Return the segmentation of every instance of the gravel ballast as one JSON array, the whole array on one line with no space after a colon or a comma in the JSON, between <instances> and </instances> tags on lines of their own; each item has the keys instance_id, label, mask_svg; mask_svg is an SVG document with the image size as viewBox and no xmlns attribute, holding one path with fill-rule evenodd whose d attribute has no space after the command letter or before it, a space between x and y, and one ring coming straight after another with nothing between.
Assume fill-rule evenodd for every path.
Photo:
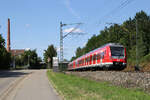
<instances>
[{"instance_id":1,"label":"gravel ballast","mask_svg":"<svg viewBox=\"0 0 150 100\"><path fill-rule=\"evenodd\" d=\"M84 72L66 72L66 74L72 74L78 76L83 77L94 80L99 81L103 81L110 82L112 84L125 87L128 88L138 88L143 90L146 91L150 92L150 73L144 72L127 72L111 71L86 71Z\"/></svg>"}]
</instances>

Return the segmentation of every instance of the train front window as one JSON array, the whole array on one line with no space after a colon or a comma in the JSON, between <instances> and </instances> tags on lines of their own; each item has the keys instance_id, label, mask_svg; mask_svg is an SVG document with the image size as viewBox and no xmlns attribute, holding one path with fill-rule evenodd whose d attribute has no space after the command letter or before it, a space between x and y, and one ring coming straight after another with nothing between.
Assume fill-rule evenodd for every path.
<instances>
[{"instance_id":1,"label":"train front window","mask_svg":"<svg viewBox=\"0 0 150 100\"><path fill-rule=\"evenodd\" d=\"M110 47L111 53L112 58L123 58L124 56L124 48L122 47Z\"/></svg>"}]
</instances>

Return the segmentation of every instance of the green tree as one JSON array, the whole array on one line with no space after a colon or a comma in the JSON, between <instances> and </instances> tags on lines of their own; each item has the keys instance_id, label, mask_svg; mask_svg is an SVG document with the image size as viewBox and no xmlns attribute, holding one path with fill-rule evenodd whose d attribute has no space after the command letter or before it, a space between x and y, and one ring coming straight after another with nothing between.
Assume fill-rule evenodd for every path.
<instances>
[{"instance_id":1,"label":"green tree","mask_svg":"<svg viewBox=\"0 0 150 100\"><path fill-rule=\"evenodd\" d=\"M51 46L48 46L47 50L44 50L44 61L48 64L49 63L51 68L52 68L53 57L56 57L57 56L57 52L53 45L49 45ZM48 62L48 58L50 61L50 62Z\"/></svg>"},{"instance_id":2,"label":"green tree","mask_svg":"<svg viewBox=\"0 0 150 100\"><path fill-rule=\"evenodd\" d=\"M36 52L36 50L27 50L29 51L25 51L21 56L21 58L25 65L26 65L30 64L30 68L37 68L38 67L39 69L39 64L41 60L38 56Z\"/></svg>"},{"instance_id":3,"label":"green tree","mask_svg":"<svg viewBox=\"0 0 150 100\"><path fill-rule=\"evenodd\" d=\"M70 61L72 61L76 59L78 57L73 56Z\"/></svg>"},{"instance_id":4,"label":"green tree","mask_svg":"<svg viewBox=\"0 0 150 100\"><path fill-rule=\"evenodd\" d=\"M83 54L82 50L79 46L76 51L76 57L79 57L83 55Z\"/></svg>"}]
</instances>

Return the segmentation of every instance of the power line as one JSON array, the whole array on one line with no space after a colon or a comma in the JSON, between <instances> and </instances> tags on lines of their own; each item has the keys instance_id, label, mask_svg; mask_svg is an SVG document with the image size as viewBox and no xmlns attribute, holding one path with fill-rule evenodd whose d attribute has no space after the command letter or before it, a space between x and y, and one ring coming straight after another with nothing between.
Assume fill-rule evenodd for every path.
<instances>
[{"instance_id":1,"label":"power line","mask_svg":"<svg viewBox=\"0 0 150 100\"><path fill-rule=\"evenodd\" d=\"M118 11L122 9L128 5L135 0L126 0L124 1L117 7L108 13L107 15L116 13Z\"/></svg>"},{"instance_id":2,"label":"power line","mask_svg":"<svg viewBox=\"0 0 150 100\"><path fill-rule=\"evenodd\" d=\"M108 16L109 16L116 13L127 6L128 5L134 1L135 0L124 0L126 1L122 1L119 6L118 6L106 14L101 18L103 21L104 18L108 18Z\"/></svg>"},{"instance_id":3,"label":"power line","mask_svg":"<svg viewBox=\"0 0 150 100\"><path fill-rule=\"evenodd\" d=\"M134 1L135 0L129 0L120 8L122 9Z\"/></svg>"},{"instance_id":4,"label":"power line","mask_svg":"<svg viewBox=\"0 0 150 100\"><path fill-rule=\"evenodd\" d=\"M70 34L78 28L82 23L74 23L78 25L70 31L70 32L63 36L63 38L64 38ZM69 25L73 25L71 24L66 24Z\"/></svg>"}]
</instances>

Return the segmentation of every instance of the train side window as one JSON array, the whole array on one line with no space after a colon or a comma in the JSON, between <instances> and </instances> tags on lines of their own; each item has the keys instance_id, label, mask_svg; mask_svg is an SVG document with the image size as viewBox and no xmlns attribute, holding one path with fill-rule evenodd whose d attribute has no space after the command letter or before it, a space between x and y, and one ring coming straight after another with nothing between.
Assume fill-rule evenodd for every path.
<instances>
[{"instance_id":1,"label":"train side window","mask_svg":"<svg viewBox=\"0 0 150 100\"><path fill-rule=\"evenodd\" d=\"M88 56L86 59L86 62L88 62Z\"/></svg>"},{"instance_id":2,"label":"train side window","mask_svg":"<svg viewBox=\"0 0 150 100\"><path fill-rule=\"evenodd\" d=\"M80 66L82 62L80 59Z\"/></svg>"},{"instance_id":3,"label":"train side window","mask_svg":"<svg viewBox=\"0 0 150 100\"><path fill-rule=\"evenodd\" d=\"M101 59L101 54L99 52L99 59Z\"/></svg>"},{"instance_id":4,"label":"train side window","mask_svg":"<svg viewBox=\"0 0 150 100\"><path fill-rule=\"evenodd\" d=\"M101 58L104 59L104 52L101 53Z\"/></svg>"},{"instance_id":5,"label":"train side window","mask_svg":"<svg viewBox=\"0 0 150 100\"><path fill-rule=\"evenodd\" d=\"M104 57L104 53L102 51L101 55L101 59L105 58Z\"/></svg>"},{"instance_id":6,"label":"train side window","mask_svg":"<svg viewBox=\"0 0 150 100\"><path fill-rule=\"evenodd\" d=\"M97 53L96 58L98 61L98 55Z\"/></svg>"},{"instance_id":7,"label":"train side window","mask_svg":"<svg viewBox=\"0 0 150 100\"><path fill-rule=\"evenodd\" d=\"M97 56L97 60L100 60L100 53L98 53Z\"/></svg>"},{"instance_id":8,"label":"train side window","mask_svg":"<svg viewBox=\"0 0 150 100\"><path fill-rule=\"evenodd\" d=\"M88 62L90 62L90 57L88 57Z\"/></svg>"}]
</instances>

